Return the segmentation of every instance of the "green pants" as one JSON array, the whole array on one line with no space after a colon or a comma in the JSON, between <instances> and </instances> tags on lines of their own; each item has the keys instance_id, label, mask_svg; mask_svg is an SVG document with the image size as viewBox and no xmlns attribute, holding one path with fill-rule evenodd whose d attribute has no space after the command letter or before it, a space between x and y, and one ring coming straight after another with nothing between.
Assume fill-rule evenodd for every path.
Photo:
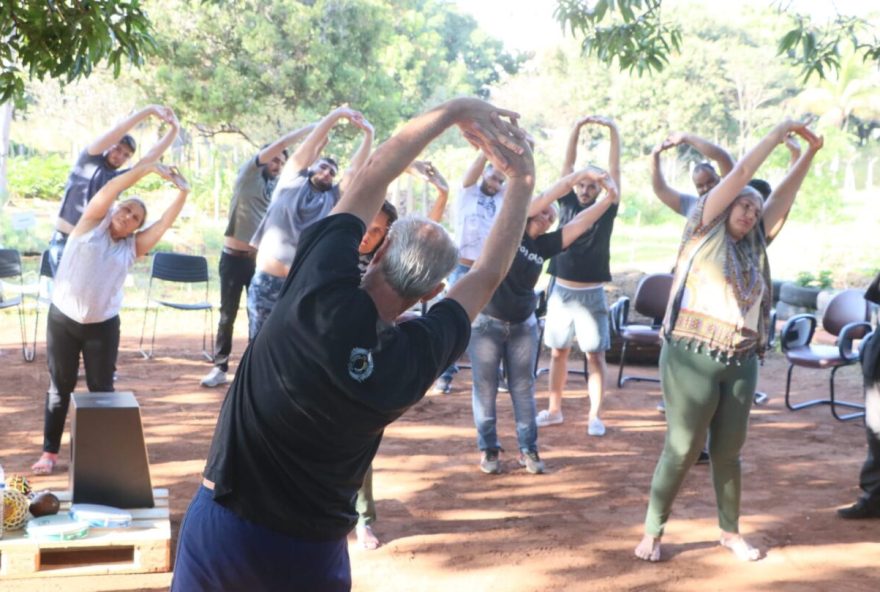
<instances>
[{"instance_id":1,"label":"green pants","mask_svg":"<svg viewBox=\"0 0 880 592\"><path fill-rule=\"evenodd\" d=\"M721 363L704 354L686 350L684 346L665 342L661 351L660 364L663 396L666 409L667 431L663 450L653 476L644 532L652 536L661 536L670 514L673 502L688 471L698 458L708 432L712 474L720 527L724 532L737 533L741 492L740 452L746 438L749 414L757 382L758 364L757 357L753 356L739 365Z\"/></svg>"},{"instance_id":2,"label":"green pants","mask_svg":"<svg viewBox=\"0 0 880 592\"><path fill-rule=\"evenodd\" d=\"M372 475L373 471L371 464L366 473L361 488L357 491L356 510L358 514L358 525L365 526L373 523L376 519L375 503L372 491Z\"/></svg>"}]
</instances>

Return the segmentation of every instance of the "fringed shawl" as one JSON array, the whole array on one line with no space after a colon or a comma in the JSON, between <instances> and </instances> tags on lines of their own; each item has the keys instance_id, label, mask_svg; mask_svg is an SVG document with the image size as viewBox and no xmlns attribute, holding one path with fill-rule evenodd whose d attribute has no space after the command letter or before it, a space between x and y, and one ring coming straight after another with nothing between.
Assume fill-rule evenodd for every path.
<instances>
[{"instance_id":1,"label":"fringed shawl","mask_svg":"<svg viewBox=\"0 0 880 592\"><path fill-rule=\"evenodd\" d=\"M759 221L747 235L738 241L726 232L726 222L733 204L708 224L702 225L702 215L706 200L703 196L694 209L687 224L678 256L670 300L664 321L664 335L669 340L682 343L687 347L707 354L724 363L737 363L754 353L762 356L766 347L772 294L769 265L764 235Z\"/></svg>"}]
</instances>

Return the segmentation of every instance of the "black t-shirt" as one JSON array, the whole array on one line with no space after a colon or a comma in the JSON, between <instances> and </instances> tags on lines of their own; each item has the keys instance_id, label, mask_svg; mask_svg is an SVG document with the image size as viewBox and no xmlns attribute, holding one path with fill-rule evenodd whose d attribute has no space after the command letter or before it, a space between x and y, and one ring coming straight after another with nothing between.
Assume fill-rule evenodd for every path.
<instances>
[{"instance_id":1,"label":"black t-shirt","mask_svg":"<svg viewBox=\"0 0 880 592\"><path fill-rule=\"evenodd\" d=\"M69 175L65 189L59 213L60 218L75 226L81 217L85 208L94 195L110 180L129 169L114 169L108 165L106 158L103 154L93 155L89 154L88 150L84 150L78 157Z\"/></svg>"},{"instance_id":2,"label":"black t-shirt","mask_svg":"<svg viewBox=\"0 0 880 592\"><path fill-rule=\"evenodd\" d=\"M525 321L535 311L537 300L534 290L545 261L562 251L562 232L561 228L553 232L541 235L534 239L525 234L512 263L508 273L493 295L484 312L489 315L507 322L518 323Z\"/></svg>"},{"instance_id":3,"label":"black t-shirt","mask_svg":"<svg viewBox=\"0 0 880 592\"><path fill-rule=\"evenodd\" d=\"M358 247L366 227L356 216L341 214L325 218L304 231L290 273L273 310L257 337L246 351L221 409L204 476L215 483L214 498L246 519L293 536L315 540L332 540L346 535L356 522L354 499L381 440L384 428L420 400L438 375L464 352L471 332L467 312L455 301L444 298L424 316L392 327L382 322L369 295L359 288Z\"/></svg>"},{"instance_id":4,"label":"black t-shirt","mask_svg":"<svg viewBox=\"0 0 880 592\"><path fill-rule=\"evenodd\" d=\"M548 271L552 275L564 280L583 282L606 282L611 280L610 267L610 239L614 222L618 209L618 204L612 204L593 226L573 242L567 249L551 260ZM572 191L558 200L560 211L560 227L572 220L576 215L591 205L581 205L575 193Z\"/></svg>"}]
</instances>

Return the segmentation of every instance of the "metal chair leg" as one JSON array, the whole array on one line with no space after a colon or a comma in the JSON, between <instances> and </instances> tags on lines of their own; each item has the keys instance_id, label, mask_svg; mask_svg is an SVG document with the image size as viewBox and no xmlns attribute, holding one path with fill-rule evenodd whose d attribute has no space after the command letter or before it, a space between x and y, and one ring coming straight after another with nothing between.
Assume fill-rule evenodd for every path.
<instances>
[{"instance_id":1,"label":"metal chair leg","mask_svg":"<svg viewBox=\"0 0 880 592\"><path fill-rule=\"evenodd\" d=\"M624 340L621 350L620 361L617 384L618 388L622 387L624 383L623 377L623 373L625 362L625 355L627 347L627 342L628 341Z\"/></svg>"},{"instance_id":2,"label":"metal chair leg","mask_svg":"<svg viewBox=\"0 0 880 592\"><path fill-rule=\"evenodd\" d=\"M836 401L835 397L834 380L836 371L841 367L833 367L830 379L830 402L831 412L834 418L840 421L846 421L863 417L865 416L865 405L856 403L843 401ZM862 410L856 412L845 414L839 414L836 408L838 406Z\"/></svg>"},{"instance_id":3,"label":"metal chair leg","mask_svg":"<svg viewBox=\"0 0 880 592\"><path fill-rule=\"evenodd\" d=\"M19 313L22 342L22 354L25 362L34 362L35 350L30 350L27 346L27 341L26 324L23 307L24 307L24 297L22 294L22 300L19 306Z\"/></svg>"}]
</instances>

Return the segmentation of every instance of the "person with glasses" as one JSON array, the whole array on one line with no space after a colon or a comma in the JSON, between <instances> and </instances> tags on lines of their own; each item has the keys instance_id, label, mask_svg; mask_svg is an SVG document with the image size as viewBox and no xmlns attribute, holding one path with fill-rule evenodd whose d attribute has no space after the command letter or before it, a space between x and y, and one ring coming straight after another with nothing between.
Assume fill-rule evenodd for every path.
<instances>
[{"instance_id":1,"label":"person with glasses","mask_svg":"<svg viewBox=\"0 0 880 592\"><path fill-rule=\"evenodd\" d=\"M339 107L320 120L294 152L283 168L266 214L249 243L257 249L256 269L248 289L247 306L249 321L249 339L253 341L273 308L294 258L301 234L307 227L327 216L369 156L373 138L373 127L361 113L347 107ZM329 131L343 118L360 129L365 137L352 157L349 168L341 182L337 179L339 167L334 159L321 153L328 140Z\"/></svg>"}]
</instances>

